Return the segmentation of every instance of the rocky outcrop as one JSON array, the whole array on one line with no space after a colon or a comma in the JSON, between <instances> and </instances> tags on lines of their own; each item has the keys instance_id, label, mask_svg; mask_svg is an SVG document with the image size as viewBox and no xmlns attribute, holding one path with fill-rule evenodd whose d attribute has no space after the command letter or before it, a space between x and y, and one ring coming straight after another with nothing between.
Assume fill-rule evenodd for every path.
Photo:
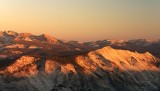
<instances>
[{"instance_id":1,"label":"rocky outcrop","mask_svg":"<svg viewBox=\"0 0 160 91\"><path fill-rule=\"evenodd\" d=\"M23 77L36 75L38 71L37 70L37 65L34 63L36 63L36 59L33 57L24 56L19 59L15 61L16 62L6 68L5 70L1 71L0 72L0 73L8 76L12 76L17 78L18 77Z\"/></svg>"},{"instance_id":2,"label":"rocky outcrop","mask_svg":"<svg viewBox=\"0 0 160 91\"><path fill-rule=\"evenodd\" d=\"M143 53L143 54L135 52L131 52L126 50L120 50L114 49L108 46L101 49L83 54L74 55L58 56L46 59L47 58L38 58L30 56L23 56L10 65L5 68L0 70L1 75L0 78L0 90L5 91L156 91L160 90L160 68L156 65L160 60L149 53Z\"/></svg>"}]
</instances>

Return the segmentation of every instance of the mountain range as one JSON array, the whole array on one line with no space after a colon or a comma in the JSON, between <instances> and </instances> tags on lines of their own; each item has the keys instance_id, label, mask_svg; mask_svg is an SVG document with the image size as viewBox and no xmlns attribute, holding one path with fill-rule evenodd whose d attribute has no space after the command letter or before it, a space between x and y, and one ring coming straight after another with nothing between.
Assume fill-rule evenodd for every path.
<instances>
[{"instance_id":1,"label":"mountain range","mask_svg":"<svg viewBox=\"0 0 160 91\"><path fill-rule=\"evenodd\" d=\"M88 42L70 41L65 41L57 39L49 35L45 34L40 35L36 35L28 33L17 33L13 31L2 31L0 34L0 91L160 91L160 40L148 40L144 39L128 40L108 40L110 39L95 41Z\"/></svg>"}]
</instances>

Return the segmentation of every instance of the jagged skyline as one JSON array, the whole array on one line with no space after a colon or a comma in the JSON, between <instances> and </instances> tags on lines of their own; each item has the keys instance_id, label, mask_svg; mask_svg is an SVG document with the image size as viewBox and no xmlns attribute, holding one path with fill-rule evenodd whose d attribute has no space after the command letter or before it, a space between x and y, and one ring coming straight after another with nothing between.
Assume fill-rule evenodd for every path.
<instances>
[{"instance_id":1,"label":"jagged skyline","mask_svg":"<svg viewBox=\"0 0 160 91\"><path fill-rule=\"evenodd\" d=\"M159 25L160 21L160 13L157 11L160 11L160 1L156 0L140 0L142 1L129 0L131 1L125 0L120 1L116 0L104 0L98 1L94 0L76 1L72 0L68 1L64 0L33 0L18 0L14 1L8 0L0 0L0 13L1 11L0 20L0 31L8 30L12 30L18 32L29 32L35 34L40 34L45 33L53 36L60 39L71 40L71 39L81 41L91 41L103 39L159 39L160 29Z\"/></svg>"}]
</instances>

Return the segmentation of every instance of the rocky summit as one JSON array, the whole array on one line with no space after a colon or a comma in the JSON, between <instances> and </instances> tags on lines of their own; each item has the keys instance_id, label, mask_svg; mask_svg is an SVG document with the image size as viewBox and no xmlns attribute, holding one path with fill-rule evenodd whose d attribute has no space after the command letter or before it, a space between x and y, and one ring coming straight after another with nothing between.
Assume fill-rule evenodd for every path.
<instances>
[{"instance_id":1,"label":"rocky summit","mask_svg":"<svg viewBox=\"0 0 160 91\"><path fill-rule=\"evenodd\" d=\"M160 91L160 50L160 41L153 41L138 39L140 40L102 40L94 42L89 42L67 41L59 40L51 36L45 34L39 35L35 35L28 33L18 33L11 31L0 32L0 91Z\"/></svg>"}]
</instances>

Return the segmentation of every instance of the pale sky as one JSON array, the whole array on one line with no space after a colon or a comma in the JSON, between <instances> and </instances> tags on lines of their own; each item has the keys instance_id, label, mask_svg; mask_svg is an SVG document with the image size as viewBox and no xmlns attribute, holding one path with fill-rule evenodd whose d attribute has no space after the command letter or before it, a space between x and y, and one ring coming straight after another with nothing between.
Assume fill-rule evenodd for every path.
<instances>
[{"instance_id":1,"label":"pale sky","mask_svg":"<svg viewBox=\"0 0 160 91\"><path fill-rule=\"evenodd\" d=\"M146 39L160 39L160 0L0 0L0 31L8 30L12 30L18 32L27 32L35 34L43 34L43 33L51 35L59 39L70 40L88 41L92 41L104 39L137 39L141 38Z\"/></svg>"}]
</instances>

